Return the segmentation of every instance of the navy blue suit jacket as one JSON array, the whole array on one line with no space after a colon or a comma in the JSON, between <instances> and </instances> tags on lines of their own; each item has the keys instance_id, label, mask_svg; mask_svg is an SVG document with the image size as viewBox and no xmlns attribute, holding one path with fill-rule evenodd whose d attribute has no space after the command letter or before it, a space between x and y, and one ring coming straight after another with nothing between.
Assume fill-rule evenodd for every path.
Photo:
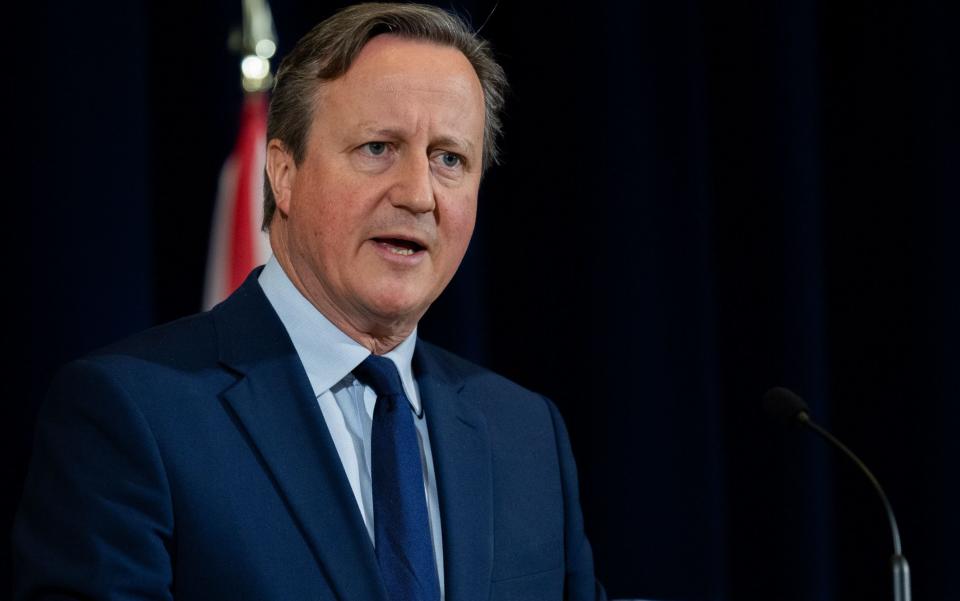
<instances>
[{"instance_id":1,"label":"navy blue suit jacket","mask_svg":"<svg viewBox=\"0 0 960 601\"><path fill-rule=\"evenodd\" d=\"M55 381L40 416L33 461L14 530L16 598L231 600L387 600L368 534L304 370L285 329L255 280L256 271L236 293L212 311L158 327L65 367ZM413 360L433 447L443 532L447 600L593 599L604 595L594 579L591 550L583 531L574 463L562 419L548 400L420 340Z\"/></svg>"}]
</instances>

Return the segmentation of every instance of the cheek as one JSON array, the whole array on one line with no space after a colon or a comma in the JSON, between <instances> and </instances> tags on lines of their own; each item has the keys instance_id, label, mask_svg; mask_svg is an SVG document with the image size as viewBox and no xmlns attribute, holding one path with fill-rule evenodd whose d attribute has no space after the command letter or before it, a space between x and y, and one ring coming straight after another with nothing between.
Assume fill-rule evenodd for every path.
<instances>
[{"instance_id":1,"label":"cheek","mask_svg":"<svg viewBox=\"0 0 960 601\"><path fill-rule=\"evenodd\" d=\"M463 253L472 235L476 218L476 195L458 198L452 199L445 214L446 220L440 226L444 230L449 243L459 249Z\"/></svg>"},{"instance_id":2,"label":"cheek","mask_svg":"<svg viewBox=\"0 0 960 601\"><path fill-rule=\"evenodd\" d=\"M335 245L342 239L357 230L356 203L350 201L350 190L338 186L317 184L310 188L305 188L299 197L300 201L295 217L302 232L316 243L328 242ZM311 182L304 183L309 186Z\"/></svg>"}]
</instances>

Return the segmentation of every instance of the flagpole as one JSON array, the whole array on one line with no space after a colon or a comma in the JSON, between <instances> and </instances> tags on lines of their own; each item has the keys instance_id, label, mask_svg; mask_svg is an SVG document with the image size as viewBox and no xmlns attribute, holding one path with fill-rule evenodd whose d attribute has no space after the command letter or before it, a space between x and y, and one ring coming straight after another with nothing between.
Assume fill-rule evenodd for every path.
<instances>
[{"instance_id":1,"label":"flagpole","mask_svg":"<svg viewBox=\"0 0 960 601\"><path fill-rule=\"evenodd\" d=\"M243 12L243 25L240 51L244 54L241 63L242 82L245 92L260 92L268 90L272 82L270 60L274 55L277 49L276 38L271 11L267 0L242 0Z\"/></svg>"}]
</instances>

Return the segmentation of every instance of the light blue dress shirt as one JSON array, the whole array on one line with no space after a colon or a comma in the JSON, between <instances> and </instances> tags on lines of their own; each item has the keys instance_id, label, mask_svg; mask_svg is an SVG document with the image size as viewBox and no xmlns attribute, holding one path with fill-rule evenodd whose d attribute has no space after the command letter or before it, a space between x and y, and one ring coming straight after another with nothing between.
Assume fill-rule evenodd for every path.
<instances>
[{"instance_id":1,"label":"light blue dress shirt","mask_svg":"<svg viewBox=\"0 0 960 601\"><path fill-rule=\"evenodd\" d=\"M371 466L371 435L373 410L376 400L376 393L353 377L352 372L371 352L341 331L311 304L292 283L275 258L271 256L260 275L258 281L289 335L303 365L352 489L371 540L374 536ZM441 525L434 468L426 420L427 416L422 414L418 388L412 372L412 358L416 343L416 329L410 336L384 356L393 361L398 369L404 390L412 406L411 410L424 417L414 419L419 441L430 527L442 599L444 595L444 584Z\"/></svg>"}]
</instances>

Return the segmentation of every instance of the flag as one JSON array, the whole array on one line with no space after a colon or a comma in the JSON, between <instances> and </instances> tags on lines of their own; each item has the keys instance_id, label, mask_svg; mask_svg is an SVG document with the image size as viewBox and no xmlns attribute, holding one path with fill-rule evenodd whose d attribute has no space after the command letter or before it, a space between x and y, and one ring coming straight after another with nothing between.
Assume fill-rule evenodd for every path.
<instances>
[{"instance_id":1,"label":"flag","mask_svg":"<svg viewBox=\"0 0 960 601\"><path fill-rule=\"evenodd\" d=\"M265 262L271 256L268 238L260 229L263 211L263 178L265 157L267 102L265 92L246 93L242 112L239 133L233 150L222 168L211 232L203 300L204 309L208 309L224 299L238 287L253 268Z\"/></svg>"}]
</instances>

